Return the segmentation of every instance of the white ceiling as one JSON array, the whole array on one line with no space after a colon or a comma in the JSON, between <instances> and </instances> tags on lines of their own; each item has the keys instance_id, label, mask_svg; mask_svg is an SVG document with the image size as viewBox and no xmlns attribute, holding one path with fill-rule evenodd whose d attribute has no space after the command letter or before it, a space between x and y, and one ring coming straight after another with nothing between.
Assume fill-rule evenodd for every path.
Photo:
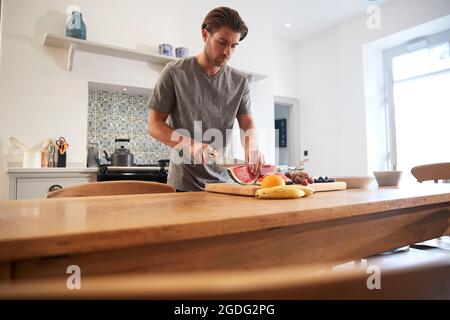
<instances>
[{"instance_id":1,"label":"white ceiling","mask_svg":"<svg viewBox=\"0 0 450 320\"><path fill-rule=\"evenodd\" d=\"M374 4L381 6L394 0L299 0L272 0L273 10L273 16L274 36L280 38L294 42L296 42L313 34L333 26L354 16L364 13L369 6ZM292 25L288 28L284 25L288 22Z\"/></svg>"}]
</instances>

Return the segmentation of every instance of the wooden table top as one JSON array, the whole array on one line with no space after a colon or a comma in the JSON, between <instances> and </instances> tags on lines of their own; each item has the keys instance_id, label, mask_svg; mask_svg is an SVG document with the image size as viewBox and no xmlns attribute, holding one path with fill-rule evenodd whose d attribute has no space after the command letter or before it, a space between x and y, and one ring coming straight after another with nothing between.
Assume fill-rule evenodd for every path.
<instances>
[{"instance_id":1,"label":"wooden table top","mask_svg":"<svg viewBox=\"0 0 450 320\"><path fill-rule=\"evenodd\" d=\"M237 196L204 192L77 198L70 198L12 201L0 201L0 262L40 256L87 252L147 244L215 236L315 222L383 212L392 210L438 204L450 207L450 184L418 184L409 186L346 190L317 193L307 198L283 200L260 200L250 197Z\"/></svg>"}]
</instances>

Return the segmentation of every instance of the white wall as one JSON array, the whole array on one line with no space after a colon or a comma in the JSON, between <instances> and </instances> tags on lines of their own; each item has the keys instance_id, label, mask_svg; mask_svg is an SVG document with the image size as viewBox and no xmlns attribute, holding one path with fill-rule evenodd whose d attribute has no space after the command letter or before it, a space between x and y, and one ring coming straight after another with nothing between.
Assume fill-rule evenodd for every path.
<instances>
[{"instance_id":1,"label":"white wall","mask_svg":"<svg viewBox=\"0 0 450 320\"><path fill-rule=\"evenodd\" d=\"M274 95L298 99L298 65L297 48L295 44L288 41L277 38L273 38L273 68L274 90Z\"/></svg>"},{"instance_id":2,"label":"white wall","mask_svg":"<svg viewBox=\"0 0 450 320\"><path fill-rule=\"evenodd\" d=\"M49 137L56 138L62 135L69 140L68 164L84 164L86 156L88 81L103 82L149 88L154 87L160 68L146 63L76 51L72 73L65 71L66 50L42 46L42 40L45 32L65 35L65 10L70 3L81 7L87 28L87 40L95 41L133 49L154 50L159 43L170 43L176 46L187 46L194 55L204 47L200 35L200 25L207 12L218 5L226 5L237 9L249 27L249 35L240 45L230 64L236 67L269 75L267 79L251 84L253 109L257 128L273 129L273 100L272 65L267 61L272 61L272 38L271 7L269 1L250 0L246 1L231 0L225 1L198 0L194 1L132 0L128 1L110 0L39 0L3 0L4 17L2 35L0 70L0 198L7 198L7 177L5 167L7 163L20 161L20 156L9 146L8 136L16 136L28 146L32 146ZM261 146L271 161L273 143L266 143Z\"/></svg>"},{"instance_id":3,"label":"white wall","mask_svg":"<svg viewBox=\"0 0 450 320\"><path fill-rule=\"evenodd\" d=\"M288 133L288 148L279 149L279 153L280 159L288 158L289 160L283 162L287 163L291 166L297 166L301 160L301 156L302 137L300 133L300 123L301 113L299 109L298 96L299 98L298 83L299 79L298 74L298 66L297 47L295 44L283 39L273 38L273 68L274 94L276 97L276 101L282 105L286 104L291 106L291 114L288 120L288 127L291 127Z\"/></svg>"},{"instance_id":4,"label":"white wall","mask_svg":"<svg viewBox=\"0 0 450 320\"><path fill-rule=\"evenodd\" d=\"M321 33L313 35L297 44L299 66L298 89L300 102L302 146L309 151L310 162L305 166L312 175L366 175L373 169L368 166L368 149L373 148L367 142L365 99L363 67L363 45L438 18L450 13L450 0L396 0L381 8L381 30L369 30L366 26L367 14L361 14Z\"/></svg>"}]
</instances>

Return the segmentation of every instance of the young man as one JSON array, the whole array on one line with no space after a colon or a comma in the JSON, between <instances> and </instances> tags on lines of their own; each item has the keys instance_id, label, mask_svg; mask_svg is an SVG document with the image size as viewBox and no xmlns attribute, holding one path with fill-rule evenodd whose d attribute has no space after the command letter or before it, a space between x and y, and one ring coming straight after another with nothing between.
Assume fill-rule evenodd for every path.
<instances>
[{"instance_id":1,"label":"young man","mask_svg":"<svg viewBox=\"0 0 450 320\"><path fill-rule=\"evenodd\" d=\"M229 140L228 134L233 127L234 119L237 117L241 132L249 133L242 138L245 151L245 160L254 165L253 170L256 174L264 162L264 157L256 148L255 128L250 110L250 94L247 80L244 74L226 65L239 43L246 37L248 29L236 10L225 7L218 7L207 14L201 27L204 49L199 55L183 59L167 64L158 80L149 103L151 111L148 122L150 135L165 144L174 148L169 169L168 183L181 191L199 191L204 189L205 183L230 181L225 168L220 167L218 159L223 159ZM215 132L213 139L208 133ZM179 161L181 153L183 154L183 160ZM165 123L169 116L169 124Z\"/></svg>"}]
</instances>

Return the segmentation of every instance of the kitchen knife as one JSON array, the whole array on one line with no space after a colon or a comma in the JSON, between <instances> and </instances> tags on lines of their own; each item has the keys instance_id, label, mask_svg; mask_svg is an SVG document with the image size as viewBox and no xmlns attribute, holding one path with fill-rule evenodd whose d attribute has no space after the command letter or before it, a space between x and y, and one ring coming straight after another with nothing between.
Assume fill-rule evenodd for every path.
<instances>
[{"instance_id":1,"label":"kitchen knife","mask_svg":"<svg viewBox=\"0 0 450 320\"><path fill-rule=\"evenodd\" d=\"M222 156L212 155L216 165L223 168L231 167L239 165L243 165L247 164L244 160L232 158L224 157Z\"/></svg>"}]
</instances>

